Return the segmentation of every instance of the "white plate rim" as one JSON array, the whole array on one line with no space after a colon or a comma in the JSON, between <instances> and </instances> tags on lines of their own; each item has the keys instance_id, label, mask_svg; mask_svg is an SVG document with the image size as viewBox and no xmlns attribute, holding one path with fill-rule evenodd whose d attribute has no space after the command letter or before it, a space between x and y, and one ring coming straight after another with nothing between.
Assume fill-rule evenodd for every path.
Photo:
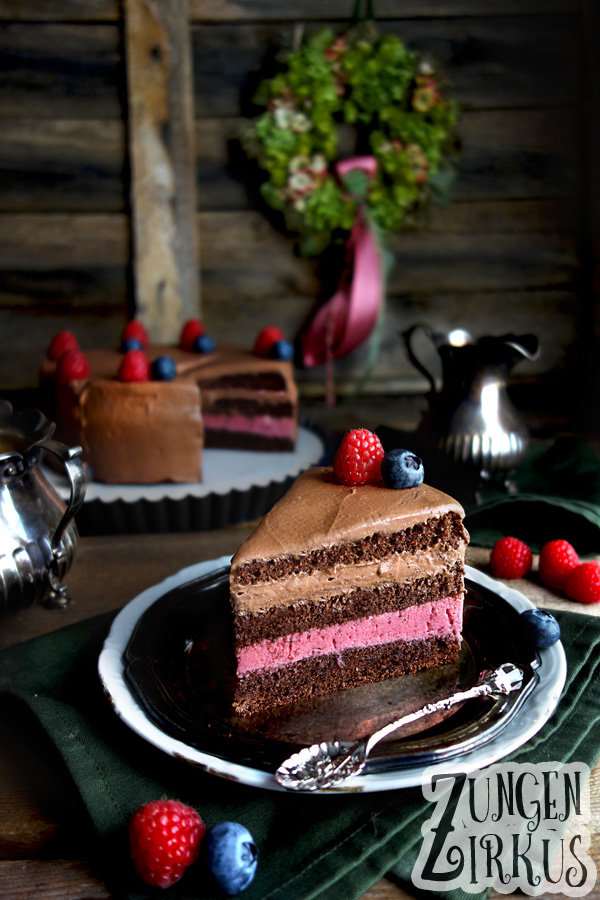
<instances>
[{"instance_id":1,"label":"white plate rim","mask_svg":"<svg viewBox=\"0 0 600 900\"><path fill-rule=\"evenodd\" d=\"M235 490L243 493L254 488L264 488L298 476L303 470L318 463L324 452L324 444L320 437L309 428L299 425L295 450L287 452L252 451L206 448L203 452L203 481L196 483L164 483L144 485L128 484L112 484L88 481L84 503L99 502L105 504L121 501L130 504L142 501L153 503L165 500L204 499L212 495L224 496ZM64 501L69 499L70 487L66 477L44 467L44 474Z\"/></svg>"},{"instance_id":2,"label":"white plate rim","mask_svg":"<svg viewBox=\"0 0 600 900\"><path fill-rule=\"evenodd\" d=\"M139 619L152 604L172 589L231 564L231 556L223 556L184 568L137 595L118 613L104 642L98 661L98 671L104 690L115 712L129 728L145 740L167 754L197 766L209 773L250 786L288 792L275 781L274 775L259 769L226 760L188 745L164 732L150 720L131 692L124 677L123 653ZM453 761L468 773L496 762L523 745L536 734L549 719L557 705L566 680L567 668L564 647L560 641L552 647L539 651L541 659L538 683L514 718L498 736L483 746L458 756ZM354 793L380 791L419 786L428 763L391 772L365 774L335 788L313 793ZM524 594L469 566L465 566L467 578L499 595L519 612L536 606Z\"/></svg>"}]
</instances>

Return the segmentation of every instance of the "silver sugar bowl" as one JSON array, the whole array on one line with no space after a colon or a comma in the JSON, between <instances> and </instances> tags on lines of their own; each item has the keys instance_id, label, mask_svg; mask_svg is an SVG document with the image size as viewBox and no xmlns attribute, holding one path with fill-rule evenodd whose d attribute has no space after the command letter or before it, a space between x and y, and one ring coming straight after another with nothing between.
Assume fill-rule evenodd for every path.
<instances>
[{"instance_id":1,"label":"silver sugar bowl","mask_svg":"<svg viewBox=\"0 0 600 900\"><path fill-rule=\"evenodd\" d=\"M79 537L74 518L85 498L86 478L80 458L81 447L70 448L52 438L55 426L38 410L15 411L8 401L0 399L0 616L18 612L41 600L48 606L64 606L68 603L67 590L63 580L74 559ZM67 505L62 501L39 467L42 451L48 451L62 463L70 483L70 497Z\"/></svg>"}]
</instances>

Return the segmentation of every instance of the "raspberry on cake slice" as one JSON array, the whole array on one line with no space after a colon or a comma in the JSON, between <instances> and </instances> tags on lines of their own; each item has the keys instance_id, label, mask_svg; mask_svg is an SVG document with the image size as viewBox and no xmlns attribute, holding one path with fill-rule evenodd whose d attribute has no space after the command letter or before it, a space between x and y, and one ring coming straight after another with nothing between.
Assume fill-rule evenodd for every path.
<instances>
[{"instance_id":1,"label":"raspberry on cake slice","mask_svg":"<svg viewBox=\"0 0 600 900\"><path fill-rule=\"evenodd\" d=\"M459 502L422 482L422 464L412 487L402 487L395 459L390 484L373 476L371 454L377 443L363 435L344 442L344 446L364 442L363 451L371 461L363 470L365 477L351 484L341 483L334 467L313 467L300 476L237 551L231 564L230 595L234 618L235 650L237 662L234 708L242 715L316 695L353 687L455 661L460 650L464 588L464 558L468 537L463 525L464 512ZM402 465L414 472L414 465L405 457ZM385 469L376 449L377 469Z\"/></svg>"}]
</instances>

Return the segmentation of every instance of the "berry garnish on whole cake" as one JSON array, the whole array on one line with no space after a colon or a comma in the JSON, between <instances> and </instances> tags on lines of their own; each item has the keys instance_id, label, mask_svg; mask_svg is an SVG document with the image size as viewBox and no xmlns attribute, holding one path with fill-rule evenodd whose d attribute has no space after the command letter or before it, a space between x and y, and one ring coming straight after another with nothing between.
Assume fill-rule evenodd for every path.
<instances>
[{"instance_id":1,"label":"berry garnish on whole cake","mask_svg":"<svg viewBox=\"0 0 600 900\"><path fill-rule=\"evenodd\" d=\"M68 349L63 352L58 361L56 373L56 379L59 385L65 385L74 380L79 380L86 379L90 374L90 365L84 353L78 349Z\"/></svg>"},{"instance_id":2,"label":"berry garnish on whole cake","mask_svg":"<svg viewBox=\"0 0 600 900\"><path fill-rule=\"evenodd\" d=\"M144 350L144 345L138 338L130 337L122 340L120 347L121 353L126 353L132 350Z\"/></svg>"},{"instance_id":3,"label":"berry garnish on whole cake","mask_svg":"<svg viewBox=\"0 0 600 900\"><path fill-rule=\"evenodd\" d=\"M143 382L151 380L151 363L144 350L134 350L127 351L124 356L118 370L117 379L123 382Z\"/></svg>"},{"instance_id":4,"label":"berry garnish on whole cake","mask_svg":"<svg viewBox=\"0 0 600 900\"><path fill-rule=\"evenodd\" d=\"M216 348L216 341L209 335L205 333L198 335L194 340L192 346L192 351L199 354L211 354L215 352Z\"/></svg>"},{"instance_id":5,"label":"berry garnish on whole cake","mask_svg":"<svg viewBox=\"0 0 600 900\"><path fill-rule=\"evenodd\" d=\"M285 340L276 340L271 346L269 353L269 358L277 360L287 361L291 361L294 354L294 350L292 344Z\"/></svg>"},{"instance_id":6,"label":"berry garnish on whole cake","mask_svg":"<svg viewBox=\"0 0 600 900\"><path fill-rule=\"evenodd\" d=\"M205 329L203 323L198 319L190 319L185 322L180 335L179 348L187 352L192 352L194 343L199 336L205 334Z\"/></svg>"},{"instance_id":7,"label":"berry garnish on whole cake","mask_svg":"<svg viewBox=\"0 0 600 900\"><path fill-rule=\"evenodd\" d=\"M162 355L153 360L151 367L151 376L153 380L160 381L170 381L175 379L177 375L177 367L172 357L167 355Z\"/></svg>"},{"instance_id":8,"label":"berry garnish on whole cake","mask_svg":"<svg viewBox=\"0 0 600 900\"><path fill-rule=\"evenodd\" d=\"M267 359L267 358L284 361L291 361L293 357L294 353L293 345L285 339L284 334L281 329L275 326L267 326L261 330L256 339L253 350L253 354L257 357Z\"/></svg>"},{"instance_id":9,"label":"berry garnish on whole cake","mask_svg":"<svg viewBox=\"0 0 600 900\"><path fill-rule=\"evenodd\" d=\"M284 341L285 337L281 329L275 326L267 326L261 330L256 339L253 350L254 355L260 358L268 358L272 347L277 341Z\"/></svg>"},{"instance_id":10,"label":"berry garnish on whole cake","mask_svg":"<svg viewBox=\"0 0 600 900\"><path fill-rule=\"evenodd\" d=\"M63 331L56 334L52 339L47 349L47 358L54 362L58 362L63 354L68 350L72 350L76 351L80 349L77 339L74 334L69 331Z\"/></svg>"},{"instance_id":11,"label":"berry garnish on whole cake","mask_svg":"<svg viewBox=\"0 0 600 900\"><path fill-rule=\"evenodd\" d=\"M141 345L141 349L147 349L149 345L149 338L145 327L139 320L131 320L123 329L121 336L121 344L130 339L133 339L139 341Z\"/></svg>"}]
</instances>

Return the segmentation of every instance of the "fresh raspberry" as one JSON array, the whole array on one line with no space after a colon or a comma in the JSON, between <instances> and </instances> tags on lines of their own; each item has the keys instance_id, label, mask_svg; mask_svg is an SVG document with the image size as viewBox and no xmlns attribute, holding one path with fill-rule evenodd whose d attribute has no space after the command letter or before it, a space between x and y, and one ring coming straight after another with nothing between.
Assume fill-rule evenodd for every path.
<instances>
[{"instance_id":1,"label":"fresh raspberry","mask_svg":"<svg viewBox=\"0 0 600 900\"><path fill-rule=\"evenodd\" d=\"M198 336L205 334L205 329L201 321L197 319L189 319L184 325L181 332L179 346L181 349L187 352L192 352L194 343Z\"/></svg>"},{"instance_id":2,"label":"fresh raspberry","mask_svg":"<svg viewBox=\"0 0 600 900\"><path fill-rule=\"evenodd\" d=\"M148 803L140 807L132 816L129 826L130 852L137 872L143 881L147 884L163 888L169 887L181 878L185 869L197 859L206 829L204 822L194 809L178 801L172 800L161 800Z\"/></svg>"},{"instance_id":3,"label":"fresh raspberry","mask_svg":"<svg viewBox=\"0 0 600 900\"><path fill-rule=\"evenodd\" d=\"M380 439L374 434L366 429L354 429L345 435L335 455L333 462L333 470L339 482L349 486L376 482L381 479L380 465L385 454Z\"/></svg>"},{"instance_id":4,"label":"fresh raspberry","mask_svg":"<svg viewBox=\"0 0 600 900\"><path fill-rule=\"evenodd\" d=\"M254 355L261 358L268 358L273 344L277 341L286 340L283 332L277 326L269 326L262 329L257 338L253 350Z\"/></svg>"},{"instance_id":5,"label":"fresh raspberry","mask_svg":"<svg viewBox=\"0 0 600 900\"><path fill-rule=\"evenodd\" d=\"M554 540L547 543L542 547L539 558L538 569L540 578L545 585L555 588L562 589L563 583L569 571L578 565L580 561L578 555L572 545L565 540Z\"/></svg>"},{"instance_id":6,"label":"fresh raspberry","mask_svg":"<svg viewBox=\"0 0 600 900\"><path fill-rule=\"evenodd\" d=\"M529 547L523 542L516 538L508 536L496 541L490 555L490 565L494 576L499 578L508 579L520 578L531 570L532 562L532 553Z\"/></svg>"},{"instance_id":7,"label":"fresh raspberry","mask_svg":"<svg viewBox=\"0 0 600 900\"><path fill-rule=\"evenodd\" d=\"M71 380L86 379L90 374L90 366L88 361L83 352L79 350L66 350L59 359L56 371L56 380L61 385L67 385Z\"/></svg>"},{"instance_id":8,"label":"fresh raspberry","mask_svg":"<svg viewBox=\"0 0 600 900\"><path fill-rule=\"evenodd\" d=\"M121 344L128 339L135 339L139 340L145 350L149 344L149 340L147 332L144 326L141 322L134 320L127 323L121 335Z\"/></svg>"},{"instance_id":9,"label":"fresh raspberry","mask_svg":"<svg viewBox=\"0 0 600 900\"><path fill-rule=\"evenodd\" d=\"M566 575L563 582L563 589L569 598L575 601L587 604L592 604L600 602L600 563L594 561L580 563L569 571Z\"/></svg>"},{"instance_id":10,"label":"fresh raspberry","mask_svg":"<svg viewBox=\"0 0 600 900\"><path fill-rule=\"evenodd\" d=\"M47 358L54 362L58 362L63 354L68 350L79 350L78 341L74 334L68 331L63 331L56 334L52 339L47 350Z\"/></svg>"},{"instance_id":11,"label":"fresh raspberry","mask_svg":"<svg viewBox=\"0 0 600 900\"><path fill-rule=\"evenodd\" d=\"M117 376L120 381L127 382L142 382L151 380L151 363L143 350L130 350L124 355L118 370Z\"/></svg>"}]
</instances>

